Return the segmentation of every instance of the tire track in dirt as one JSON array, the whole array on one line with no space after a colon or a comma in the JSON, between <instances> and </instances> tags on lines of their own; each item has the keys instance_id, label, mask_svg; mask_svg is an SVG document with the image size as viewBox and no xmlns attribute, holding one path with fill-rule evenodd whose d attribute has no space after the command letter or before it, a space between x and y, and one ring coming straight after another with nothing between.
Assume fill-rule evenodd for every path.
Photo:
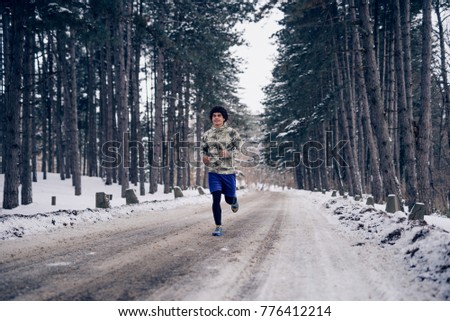
<instances>
[{"instance_id":1,"label":"tire track in dirt","mask_svg":"<svg viewBox=\"0 0 450 321\"><path fill-rule=\"evenodd\" d=\"M242 210L235 214L224 213L224 235L219 238L206 238L204 244L201 245L202 251L201 259L197 263L190 267L190 273L188 278L179 277L171 283L153 293L145 299L168 300L172 299L183 300L226 300L237 299L251 295L263 279L263 274L259 273L265 260L269 259L274 243L278 239L279 227L283 211L276 204L274 196L270 194L260 194L246 200Z\"/></svg>"},{"instance_id":2,"label":"tire track in dirt","mask_svg":"<svg viewBox=\"0 0 450 321\"><path fill-rule=\"evenodd\" d=\"M234 295L230 296L229 299L234 300L250 300L254 297L258 290L264 282L268 272L268 264L271 260L275 245L280 240L281 226L284 221L287 209L284 205L284 198L279 195L277 199L276 206L268 207L264 208L264 213L260 213L261 225L266 224L270 226L263 239L259 241L259 244L245 267L239 277L235 282L236 291ZM271 218L273 222L268 222L267 218ZM270 215L270 211L274 213L274 215Z\"/></svg>"},{"instance_id":3,"label":"tire track in dirt","mask_svg":"<svg viewBox=\"0 0 450 321\"><path fill-rule=\"evenodd\" d=\"M243 286L248 293L250 285L256 284L255 273L248 268L256 270L264 259L271 248L271 243L275 240L274 235L277 228L270 228L269 238L262 233L258 234L256 230L249 230L251 235L259 236L256 240L248 237L248 232L238 231L251 226L250 222L255 220L254 213L261 205L254 201L250 201L251 206L242 215L230 213L232 221L222 238L215 238L209 235L210 219L198 226L196 232L187 229L183 232L170 237L166 244L162 244L158 249L152 248L146 251L142 248L132 252L139 253L139 257L131 264L108 274L107 278L96 283L96 296L109 298L120 293L115 299L124 300L142 299L147 293L146 299L162 300L186 299L186 289L191 289L197 285L203 283L202 293L207 293L208 298L224 299L216 295L212 296L206 289L207 285L200 281L205 281L205 266L208 267L208 259L212 257L222 261L226 258L229 265L242 259L245 264L240 268L234 264L234 269L237 273L238 278L235 283L228 278L224 278L221 271L213 271L207 268L210 277L225 280L239 289ZM133 281L128 280L125 284L117 280L114 285L109 282L113 279L120 279L128 270L133 276ZM266 224L267 216L261 215L255 227L260 227ZM230 248L235 249L231 258L224 250L224 245ZM247 253L253 253L255 246L250 246L251 241L255 244L260 244L253 256ZM190 244L188 250L183 244ZM254 276L249 281L244 278ZM274 224L278 229L280 224ZM208 232L205 236L205 228ZM224 217L225 222L228 217Z\"/></svg>"}]
</instances>

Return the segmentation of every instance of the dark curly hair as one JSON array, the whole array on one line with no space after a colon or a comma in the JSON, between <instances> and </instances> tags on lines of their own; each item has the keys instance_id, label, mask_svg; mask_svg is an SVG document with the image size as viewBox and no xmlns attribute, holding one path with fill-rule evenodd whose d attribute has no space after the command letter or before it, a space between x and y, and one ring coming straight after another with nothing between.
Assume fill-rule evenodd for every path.
<instances>
[{"instance_id":1,"label":"dark curly hair","mask_svg":"<svg viewBox=\"0 0 450 321\"><path fill-rule=\"evenodd\" d=\"M221 106L214 106L211 110L209 115L211 122L214 113L221 113L224 118L225 122L228 120L228 114L225 108Z\"/></svg>"}]
</instances>

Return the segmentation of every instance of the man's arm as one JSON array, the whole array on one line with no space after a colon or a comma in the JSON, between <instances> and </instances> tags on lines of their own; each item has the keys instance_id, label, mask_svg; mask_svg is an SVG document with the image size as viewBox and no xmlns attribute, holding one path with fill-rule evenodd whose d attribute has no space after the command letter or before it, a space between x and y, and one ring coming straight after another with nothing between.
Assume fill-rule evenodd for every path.
<instances>
[{"instance_id":1,"label":"man's arm","mask_svg":"<svg viewBox=\"0 0 450 321\"><path fill-rule=\"evenodd\" d=\"M202 136L201 143L201 151L203 164L204 163L207 167L210 163L210 159L208 155L209 155L208 148L209 150L208 145L206 139L206 133Z\"/></svg>"}]
</instances>

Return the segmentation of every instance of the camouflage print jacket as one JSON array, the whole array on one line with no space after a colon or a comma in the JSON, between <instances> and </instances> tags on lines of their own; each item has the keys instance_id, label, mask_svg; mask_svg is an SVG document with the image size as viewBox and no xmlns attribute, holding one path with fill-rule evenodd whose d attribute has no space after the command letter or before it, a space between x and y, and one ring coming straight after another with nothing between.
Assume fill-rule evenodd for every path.
<instances>
[{"instance_id":1,"label":"camouflage print jacket","mask_svg":"<svg viewBox=\"0 0 450 321\"><path fill-rule=\"evenodd\" d=\"M221 174L235 174L235 151L240 149L241 145L241 139L239 133L234 129L230 127L229 128L225 122L224 127L218 128L213 127L204 133L202 137L201 149L203 156L207 156L210 158L210 162L208 166L210 172ZM221 151L226 149L228 153L227 157L221 157Z\"/></svg>"}]
</instances>

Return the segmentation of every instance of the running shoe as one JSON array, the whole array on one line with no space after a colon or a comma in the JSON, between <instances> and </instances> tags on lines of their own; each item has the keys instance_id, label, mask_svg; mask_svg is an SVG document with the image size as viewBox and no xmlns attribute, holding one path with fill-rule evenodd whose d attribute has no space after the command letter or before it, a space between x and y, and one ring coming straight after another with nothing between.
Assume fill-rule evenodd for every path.
<instances>
[{"instance_id":1,"label":"running shoe","mask_svg":"<svg viewBox=\"0 0 450 321\"><path fill-rule=\"evenodd\" d=\"M232 212L236 213L239 209L239 204L237 198L235 198L235 202L231 205L231 208Z\"/></svg>"},{"instance_id":2,"label":"running shoe","mask_svg":"<svg viewBox=\"0 0 450 321\"><path fill-rule=\"evenodd\" d=\"M217 226L213 232L212 231L212 236L222 236L223 232L222 227L218 226L218 228Z\"/></svg>"}]
</instances>

